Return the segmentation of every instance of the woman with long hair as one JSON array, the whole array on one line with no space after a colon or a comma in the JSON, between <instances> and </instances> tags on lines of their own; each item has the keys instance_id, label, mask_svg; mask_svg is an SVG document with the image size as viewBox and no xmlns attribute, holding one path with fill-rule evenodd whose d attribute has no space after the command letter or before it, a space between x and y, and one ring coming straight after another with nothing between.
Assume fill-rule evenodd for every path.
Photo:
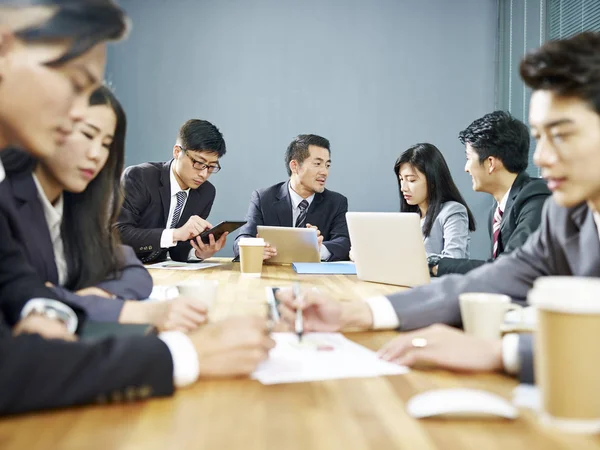
<instances>
[{"instance_id":1,"label":"woman with long hair","mask_svg":"<svg viewBox=\"0 0 600 450\"><path fill-rule=\"evenodd\" d=\"M131 248L121 245L113 226L121 206L120 178L124 163L126 116L119 102L107 87L100 87L91 94L88 107L72 132L66 139L60 150L51 155L35 159L23 152L14 150L4 151L1 157L8 177L8 185L16 203L21 241L30 263L55 291L60 298L83 306L93 321L149 322L165 328L181 328L187 330L205 321L204 308L191 300L178 299L175 303L180 310L178 319L165 324L167 304L148 302L131 302L148 298L152 290L152 279Z\"/></svg>"},{"instance_id":2,"label":"woman with long hair","mask_svg":"<svg viewBox=\"0 0 600 450\"><path fill-rule=\"evenodd\" d=\"M476 229L474 217L452 179L449 168L442 154L436 146L426 143L421 143L412 146L400 155L393 168L398 182L401 212L414 212L420 215L425 248L430 267L435 266L441 257L454 258L469 258L469 232Z\"/></svg>"}]
</instances>

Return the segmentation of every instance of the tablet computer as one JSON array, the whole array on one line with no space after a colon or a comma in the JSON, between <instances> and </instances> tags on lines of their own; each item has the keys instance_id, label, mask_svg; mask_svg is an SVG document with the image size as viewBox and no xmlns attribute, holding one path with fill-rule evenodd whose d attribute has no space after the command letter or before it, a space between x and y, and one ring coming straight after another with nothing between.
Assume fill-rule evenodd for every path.
<instances>
[{"instance_id":1,"label":"tablet computer","mask_svg":"<svg viewBox=\"0 0 600 450\"><path fill-rule=\"evenodd\" d=\"M285 227L263 226L257 226L258 235L277 250L277 255L265 261L265 263L284 264L290 264L294 262L320 262L320 255L316 230L311 228L297 228Z\"/></svg>"},{"instance_id":2,"label":"tablet computer","mask_svg":"<svg viewBox=\"0 0 600 450\"><path fill-rule=\"evenodd\" d=\"M242 226L247 223L244 221L223 221L218 224L212 228L201 233L200 236L201 240L206 244L210 243L209 242L209 235L213 234L215 241L219 239L225 232L231 233Z\"/></svg>"}]
</instances>

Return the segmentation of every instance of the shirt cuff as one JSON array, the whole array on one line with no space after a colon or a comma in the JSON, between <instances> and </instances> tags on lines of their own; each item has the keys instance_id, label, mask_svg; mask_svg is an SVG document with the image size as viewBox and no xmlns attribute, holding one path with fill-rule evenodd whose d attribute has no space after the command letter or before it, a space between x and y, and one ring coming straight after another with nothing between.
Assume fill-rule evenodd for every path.
<instances>
[{"instance_id":1,"label":"shirt cuff","mask_svg":"<svg viewBox=\"0 0 600 450\"><path fill-rule=\"evenodd\" d=\"M67 329L70 333L75 334L78 324L78 319L76 313L67 305L57 300L41 298L36 298L28 301L24 306L21 312L21 319L23 319L35 312L42 314L49 318L54 318L64 323Z\"/></svg>"},{"instance_id":2,"label":"shirt cuff","mask_svg":"<svg viewBox=\"0 0 600 450\"><path fill-rule=\"evenodd\" d=\"M365 301L371 310L373 318L373 329L395 329L399 327L400 323L399 319L389 299L384 296L366 298Z\"/></svg>"},{"instance_id":3,"label":"shirt cuff","mask_svg":"<svg viewBox=\"0 0 600 450\"><path fill-rule=\"evenodd\" d=\"M193 248L191 248L187 259L189 261L202 261L202 259L198 258L195 253L195 249Z\"/></svg>"},{"instance_id":4,"label":"shirt cuff","mask_svg":"<svg viewBox=\"0 0 600 450\"><path fill-rule=\"evenodd\" d=\"M504 336L502 340L502 356L503 364L505 372L512 375L517 374L520 370L520 363L518 349L519 339L519 335L516 333L509 333Z\"/></svg>"},{"instance_id":5,"label":"shirt cuff","mask_svg":"<svg viewBox=\"0 0 600 450\"><path fill-rule=\"evenodd\" d=\"M158 336L167 346L171 354L173 362L173 377L175 386L179 388L187 386L193 383L198 379L200 371L198 357L195 349L189 337L182 332L174 331L167 331L159 334Z\"/></svg>"},{"instance_id":6,"label":"shirt cuff","mask_svg":"<svg viewBox=\"0 0 600 450\"><path fill-rule=\"evenodd\" d=\"M168 248L176 246L177 243L173 240L174 229L166 229L162 231L160 243L161 248Z\"/></svg>"},{"instance_id":7,"label":"shirt cuff","mask_svg":"<svg viewBox=\"0 0 600 450\"><path fill-rule=\"evenodd\" d=\"M321 261L328 261L332 254L331 253L327 248L326 246L322 244L320 248L320 257Z\"/></svg>"}]
</instances>

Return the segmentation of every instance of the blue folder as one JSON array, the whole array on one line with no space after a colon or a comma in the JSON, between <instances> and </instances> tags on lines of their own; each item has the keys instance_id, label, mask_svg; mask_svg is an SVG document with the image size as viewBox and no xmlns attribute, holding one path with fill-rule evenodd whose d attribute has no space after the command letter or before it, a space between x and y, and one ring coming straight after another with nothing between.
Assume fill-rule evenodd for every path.
<instances>
[{"instance_id":1,"label":"blue folder","mask_svg":"<svg viewBox=\"0 0 600 450\"><path fill-rule=\"evenodd\" d=\"M295 271L299 274L328 274L351 275L356 275L356 268L354 263L336 262L329 263L325 262L319 263L293 263L292 266Z\"/></svg>"}]
</instances>

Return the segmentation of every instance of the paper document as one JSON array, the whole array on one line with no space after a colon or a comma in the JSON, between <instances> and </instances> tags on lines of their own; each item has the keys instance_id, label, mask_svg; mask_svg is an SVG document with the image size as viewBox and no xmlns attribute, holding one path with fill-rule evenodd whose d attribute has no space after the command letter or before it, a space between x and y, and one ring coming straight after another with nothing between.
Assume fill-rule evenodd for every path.
<instances>
[{"instance_id":1,"label":"paper document","mask_svg":"<svg viewBox=\"0 0 600 450\"><path fill-rule=\"evenodd\" d=\"M328 274L351 275L356 275L356 267L354 263L348 262L322 262L320 263L293 263L292 266L295 271L299 274Z\"/></svg>"},{"instance_id":2,"label":"paper document","mask_svg":"<svg viewBox=\"0 0 600 450\"><path fill-rule=\"evenodd\" d=\"M369 377L404 374L408 372L408 368L380 360L374 352L345 338L341 333L307 333L299 343L296 333L272 333L272 337L276 342L276 347L271 350L268 360L262 363L251 376L265 385L271 384L292 383L346 378Z\"/></svg>"},{"instance_id":3,"label":"paper document","mask_svg":"<svg viewBox=\"0 0 600 450\"><path fill-rule=\"evenodd\" d=\"M158 263L145 266L148 269L155 269L178 270L184 270L188 271L199 270L222 265L221 263L205 263L201 262L197 263L187 263L175 261L166 261Z\"/></svg>"}]
</instances>

